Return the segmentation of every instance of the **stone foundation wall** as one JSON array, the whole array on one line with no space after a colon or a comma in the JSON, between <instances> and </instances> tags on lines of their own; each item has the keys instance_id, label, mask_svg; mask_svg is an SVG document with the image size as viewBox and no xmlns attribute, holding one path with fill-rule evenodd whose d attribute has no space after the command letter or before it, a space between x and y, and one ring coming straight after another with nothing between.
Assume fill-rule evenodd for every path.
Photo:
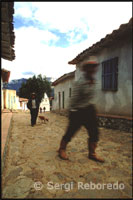
<instances>
[{"instance_id":1,"label":"stone foundation wall","mask_svg":"<svg viewBox=\"0 0 133 200\"><path fill-rule=\"evenodd\" d=\"M103 127L112 129L116 129L121 131L130 132L132 133L132 120L118 118L104 117L98 116L98 119L99 127Z\"/></svg>"},{"instance_id":2,"label":"stone foundation wall","mask_svg":"<svg viewBox=\"0 0 133 200\"><path fill-rule=\"evenodd\" d=\"M115 117L111 116L99 116L101 115L97 116L98 117L98 121L99 127L103 127L111 129L116 129L121 131L130 132L132 133L132 120L128 119L125 116L125 119L120 117L120 116ZM68 110L55 110L51 111L51 112L62 115L63 116L69 117L68 116Z\"/></svg>"}]
</instances>

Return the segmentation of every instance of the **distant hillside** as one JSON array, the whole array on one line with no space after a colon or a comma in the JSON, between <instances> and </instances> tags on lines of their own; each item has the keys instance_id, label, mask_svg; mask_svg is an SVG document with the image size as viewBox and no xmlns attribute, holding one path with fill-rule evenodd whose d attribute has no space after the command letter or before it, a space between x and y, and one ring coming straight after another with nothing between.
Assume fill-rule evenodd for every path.
<instances>
[{"instance_id":1,"label":"distant hillside","mask_svg":"<svg viewBox=\"0 0 133 200\"><path fill-rule=\"evenodd\" d=\"M57 79L56 78L48 77L46 77L47 80L52 83L53 82Z\"/></svg>"},{"instance_id":2,"label":"distant hillside","mask_svg":"<svg viewBox=\"0 0 133 200\"><path fill-rule=\"evenodd\" d=\"M16 90L17 94L19 91L20 86L21 88L22 83L26 83L28 79L22 78L20 79L16 79L11 81L7 84L3 84L3 86L5 89L9 89ZM45 78L50 82L52 82L54 79L55 78L47 77ZM52 88L52 94L53 96L53 92L54 92Z\"/></svg>"},{"instance_id":3,"label":"distant hillside","mask_svg":"<svg viewBox=\"0 0 133 200\"><path fill-rule=\"evenodd\" d=\"M8 84L4 84L4 88L7 89L12 89L17 91L18 93L19 91L20 86L21 88L22 83L26 83L28 79L23 78L21 79L16 79L9 82Z\"/></svg>"}]
</instances>

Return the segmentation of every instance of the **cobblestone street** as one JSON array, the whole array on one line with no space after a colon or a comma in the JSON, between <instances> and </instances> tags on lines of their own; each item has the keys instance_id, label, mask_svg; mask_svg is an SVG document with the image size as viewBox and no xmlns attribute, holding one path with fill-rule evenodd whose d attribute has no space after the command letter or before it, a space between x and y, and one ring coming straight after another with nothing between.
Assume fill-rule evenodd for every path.
<instances>
[{"instance_id":1,"label":"cobblestone street","mask_svg":"<svg viewBox=\"0 0 133 200\"><path fill-rule=\"evenodd\" d=\"M66 199L73 198L117 198L131 198L132 196L132 139L131 133L123 132L116 130L100 128L100 140L98 144L97 153L105 159L105 163L104 164L93 161L87 158L88 154L87 141L88 136L86 131L83 126L77 133L67 147L67 153L69 157L68 161L61 160L58 156L58 152L57 151L59 147L60 141L66 129L68 121L66 117L58 115L54 113L46 113L45 116L49 118L49 122L43 123L38 118L36 126L31 127L30 122L30 113L13 113L13 116L10 134L8 149L6 157L5 166L3 171L2 186L2 198L11 198L15 199L20 198L28 199L45 198L62 198ZM106 186L110 184L114 185L112 189ZM88 184L90 187L92 182L92 188L88 188Z\"/></svg>"}]
</instances>

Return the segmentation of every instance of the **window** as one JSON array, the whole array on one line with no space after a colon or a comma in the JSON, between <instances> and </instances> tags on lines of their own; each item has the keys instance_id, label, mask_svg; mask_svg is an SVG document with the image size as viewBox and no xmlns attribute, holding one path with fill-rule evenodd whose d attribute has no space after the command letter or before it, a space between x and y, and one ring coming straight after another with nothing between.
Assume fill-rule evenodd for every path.
<instances>
[{"instance_id":1,"label":"window","mask_svg":"<svg viewBox=\"0 0 133 200\"><path fill-rule=\"evenodd\" d=\"M69 97L71 97L71 88L69 88Z\"/></svg>"},{"instance_id":2,"label":"window","mask_svg":"<svg viewBox=\"0 0 133 200\"><path fill-rule=\"evenodd\" d=\"M14 95L14 104L16 100L16 99Z\"/></svg>"},{"instance_id":3,"label":"window","mask_svg":"<svg viewBox=\"0 0 133 200\"><path fill-rule=\"evenodd\" d=\"M118 88L118 57L115 57L115 58L102 62L102 90L112 91L116 91Z\"/></svg>"}]
</instances>

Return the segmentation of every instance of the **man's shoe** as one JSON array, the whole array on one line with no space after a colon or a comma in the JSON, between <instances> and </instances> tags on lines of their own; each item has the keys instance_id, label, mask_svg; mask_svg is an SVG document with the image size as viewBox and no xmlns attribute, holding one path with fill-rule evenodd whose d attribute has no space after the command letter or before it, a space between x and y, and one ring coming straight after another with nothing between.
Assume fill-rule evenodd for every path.
<instances>
[{"instance_id":1,"label":"man's shoe","mask_svg":"<svg viewBox=\"0 0 133 200\"><path fill-rule=\"evenodd\" d=\"M89 153L89 159L93 159L92 160L104 163L105 162L103 158L101 158L95 154L91 155Z\"/></svg>"},{"instance_id":2,"label":"man's shoe","mask_svg":"<svg viewBox=\"0 0 133 200\"><path fill-rule=\"evenodd\" d=\"M60 147L58 151L59 153L59 157L64 160L68 160L68 157L66 153L66 147L67 143L62 139L60 145Z\"/></svg>"},{"instance_id":3,"label":"man's shoe","mask_svg":"<svg viewBox=\"0 0 133 200\"><path fill-rule=\"evenodd\" d=\"M102 158L98 156L97 155L95 151L97 146L97 143L95 142L90 142L89 140L89 159L91 159L95 161L101 162L102 163L106 161Z\"/></svg>"},{"instance_id":4,"label":"man's shoe","mask_svg":"<svg viewBox=\"0 0 133 200\"><path fill-rule=\"evenodd\" d=\"M59 151L59 157L64 160L68 160L68 157L65 150L61 149Z\"/></svg>"}]
</instances>

